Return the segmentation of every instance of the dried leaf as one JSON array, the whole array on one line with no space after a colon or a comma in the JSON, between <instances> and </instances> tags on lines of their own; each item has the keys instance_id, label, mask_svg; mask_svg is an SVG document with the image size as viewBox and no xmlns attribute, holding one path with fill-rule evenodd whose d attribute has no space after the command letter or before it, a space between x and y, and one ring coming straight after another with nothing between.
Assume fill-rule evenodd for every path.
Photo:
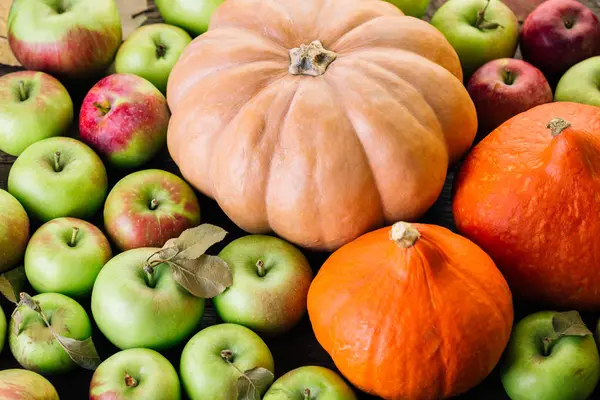
<instances>
[{"instance_id":1,"label":"dried leaf","mask_svg":"<svg viewBox=\"0 0 600 400\"><path fill-rule=\"evenodd\" d=\"M237 400L261 400L261 393L264 393L273 382L274 376L272 372L262 367L258 367L244 372L238 379L237 384Z\"/></svg>"},{"instance_id":2,"label":"dried leaf","mask_svg":"<svg viewBox=\"0 0 600 400\"><path fill-rule=\"evenodd\" d=\"M571 311L567 312L554 314L552 321L553 328L558 339L559 337L566 336L585 336L592 335L592 332L587 328L580 315L577 311Z\"/></svg>"},{"instance_id":3,"label":"dried leaf","mask_svg":"<svg viewBox=\"0 0 600 400\"><path fill-rule=\"evenodd\" d=\"M0 293L10 301L16 305L19 301L18 297L25 284L26 278L25 272L23 266L19 266L0 275Z\"/></svg>"},{"instance_id":4,"label":"dried leaf","mask_svg":"<svg viewBox=\"0 0 600 400\"><path fill-rule=\"evenodd\" d=\"M484 21L486 22L482 22L479 26L479 28L484 29L495 29L501 26L500 24L494 22L490 22Z\"/></svg>"},{"instance_id":5,"label":"dried leaf","mask_svg":"<svg viewBox=\"0 0 600 400\"><path fill-rule=\"evenodd\" d=\"M42 313L41 307L40 307L39 303L35 300L28 294L24 292L21 292L19 296L20 298L20 303L23 304L32 310L39 313Z\"/></svg>"},{"instance_id":6,"label":"dried leaf","mask_svg":"<svg viewBox=\"0 0 600 400\"><path fill-rule=\"evenodd\" d=\"M214 297L221 293L228 287L232 285L233 279L231 270L225 261L216 256L203 255L196 259L192 260L180 259L178 255L174 260L169 263L172 267L174 277L176 281L193 295L197 297L210 298Z\"/></svg>"},{"instance_id":7,"label":"dried leaf","mask_svg":"<svg viewBox=\"0 0 600 400\"><path fill-rule=\"evenodd\" d=\"M153 254L148 260L150 262L167 261L175 257L179 253L179 249L175 246L170 246L172 247L164 247L160 250Z\"/></svg>"},{"instance_id":8,"label":"dried leaf","mask_svg":"<svg viewBox=\"0 0 600 400\"><path fill-rule=\"evenodd\" d=\"M18 305L13 312L11 317L13 324L14 324L17 331L17 335L21 333L21 325L23 321L23 315L20 310L19 312Z\"/></svg>"},{"instance_id":9,"label":"dried leaf","mask_svg":"<svg viewBox=\"0 0 600 400\"><path fill-rule=\"evenodd\" d=\"M175 242L181 251L178 257L188 259L196 259L203 255L210 247L224 239L227 234L225 230L217 226L209 224L203 224L197 227L189 229L183 232Z\"/></svg>"},{"instance_id":10,"label":"dried leaf","mask_svg":"<svg viewBox=\"0 0 600 400\"><path fill-rule=\"evenodd\" d=\"M54 336L58 342L63 348L74 362L81 367L88 370L95 370L100 365L101 361L91 337L88 338L82 341L59 335L54 329L50 328Z\"/></svg>"}]
</instances>

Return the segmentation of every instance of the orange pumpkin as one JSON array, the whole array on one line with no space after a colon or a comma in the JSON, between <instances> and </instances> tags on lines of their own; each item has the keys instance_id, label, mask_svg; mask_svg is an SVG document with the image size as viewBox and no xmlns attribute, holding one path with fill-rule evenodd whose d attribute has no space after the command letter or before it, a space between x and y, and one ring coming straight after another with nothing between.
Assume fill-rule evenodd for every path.
<instances>
[{"instance_id":1,"label":"orange pumpkin","mask_svg":"<svg viewBox=\"0 0 600 400\"><path fill-rule=\"evenodd\" d=\"M187 48L169 77L168 98L173 115L168 132L169 151L186 179L202 192L213 198L235 223L252 234L275 231L278 235L303 247L331 250L386 222L417 219L434 203L442 188L449 163L456 161L470 147L477 129L476 111L462 83L462 73L458 57L443 35L424 21L404 16L395 6L379 0L227 0L213 15L209 32L197 38Z\"/></svg>"},{"instance_id":2,"label":"orange pumpkin","mask_svg":"<svg viewBox=\"0 0 600 400\"><path fill-rule=\"evenodd\" d=\"M487 376L498 362L509 339L513 320L512 298L507 284L491 259L476 245L444 228L431 225L398 223L391 227L366 234L335 252L321 268L310 288L308 298L308 310L313 329L319 342L331 356L339 370L356 386L364 391L388 399L422 400L447 398L465 392L475 386Z\"/></svg>"},{"instance_id":3,"label":"orange pumpkin","mask_svg":"<svg viewBox=\"0 0 600 400\"><path fill-rule=\"evenodd\" d=\"M455 183L453 210L459 230L485 250L495 261L507 280L515 296L556 306L580 309L596 309L600 308L600 169L600 108L572 103L550 103L520 114L502 125L476 146L464 163Z\"/></svg>"}]
</instances>

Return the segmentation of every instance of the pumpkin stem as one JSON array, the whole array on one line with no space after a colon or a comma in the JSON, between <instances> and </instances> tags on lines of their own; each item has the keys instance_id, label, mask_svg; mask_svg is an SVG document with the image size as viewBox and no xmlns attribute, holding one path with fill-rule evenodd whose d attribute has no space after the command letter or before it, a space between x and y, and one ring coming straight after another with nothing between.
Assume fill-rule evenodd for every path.
<instances>
[{"instance_id":1,"label":"pumpkin stem","mask_svg":"<svg viewBox=\"0 0 600 400\"><path fill-rule=\"evenodd\" d=\"M547 124L547 128L550 129L552 136L555 137L559 135L561 133L566 129L572 126L573 125L569 122L559 117L555 118L554 118Z\"/></svg>"},{"instance_id":2,"label":"pumpkin stem","mask_svg":"<svg viewBox=\"0 0 600 400\"><path fill-rule=\"evenodd\" d=\"M412 224L404 222L398 222L392 226L390 233L390 238L394 241L402 248L408 248L412 247L421 236L420 232L415 228Z\"/></svg>"},{"instance_id":3,"label":"pumpkin stem","mask_svg":"<svg viewBox=\"0 0 600 400\"><path fill-rule=\"evenodd\" d=\"M289 51L290 61L289 73L293 75L304 75L317 77L324 74L330 64L337 58L337 54L324 48L321 42L317 40L308 45L302 44L299 48L295 48Z\"/></svg>"}]
</instances>

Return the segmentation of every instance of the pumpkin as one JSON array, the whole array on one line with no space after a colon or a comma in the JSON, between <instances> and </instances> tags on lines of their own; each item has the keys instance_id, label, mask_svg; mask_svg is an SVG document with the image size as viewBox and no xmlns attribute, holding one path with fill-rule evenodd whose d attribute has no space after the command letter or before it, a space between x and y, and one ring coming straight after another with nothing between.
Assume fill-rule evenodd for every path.
<instances>
[{"instance_id":1,"label":"pumpkin","mask_svg":"<svg viewBox=\"0 0 600 400\"><path fill-rule=\"evenodd\" d=\"M167 96L173 114L168 133L168 149L187 181L214 200L237 225L250 233L276 232L279 236L307 248L331 250L388 221L417 219L434 203L442 188L449 163L456 161L471 145L477 129L476 111L462 83L462 73L458 57L443 35L424 21L404 16L395 6L379 0L228 0L213 14L209 31L193 41L186 49L170 75Z\"/></svg>"},{"instance_id":2,"label":"pumpkin","mask_svg":"<svg viewBox=\"0 0 600 400\"><path fill-rule=\"evenodd\" d=\"M453 209L457 226L461 232L483 248L494 260L506 278L515 296L531 301L576 309L600 309L600 196L600 108L576 103L552 103L534 108L511 119L499 127L474 148L465 161L456 179Z\"/></svg>"},{"instance_id":3,"label":"pumpkin","mask_svg":"<svg viewBox=\"0 0 600 400\"><path fill-rule=\"evenodd\" d=\"M424 400L448 398L467 391L482 381L496 365L509 339L513 318L512 297L506 282L490 257L472 242L442 227L431 225L398 223L389 228L384 228L364 235L335 252L322 266L310 288L308 298L308 310L313 329L319 342L331 356L341 373L363 391L388 399Z\"/></svg>"}]
</instances>

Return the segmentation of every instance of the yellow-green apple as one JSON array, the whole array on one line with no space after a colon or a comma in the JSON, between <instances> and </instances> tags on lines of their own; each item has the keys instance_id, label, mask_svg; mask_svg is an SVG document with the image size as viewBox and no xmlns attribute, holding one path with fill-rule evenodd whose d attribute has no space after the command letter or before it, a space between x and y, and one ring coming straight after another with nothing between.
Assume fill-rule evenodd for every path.
<instances>
[{"instance_id":1,"label":"yellow-green apple","mask_svg":"<svg viewBox=\"0 0 600 400\"><path fill-rule=\"evenodd\" d=\"M555 91L555 101L572 102L592 105L600 107L600 55L578 63L570 69L565 74L560 80Z\"/></svg>"},{"instance_id":2,"label":"yellow-green apple","mask_svg":"<svg viewBox=\"0 0 600 400\"><path fill-rule=\"evenodd\" d=\"M204 299L195 297L178 284L174 278L171 267L164 263L155 267L152 273L145 272L144 267L149 259L159 248L141 248L123 252L112 259L103 267L94 284L91 301L92 314L96 323L106 338L121 349L138 348L148 348L159 350L170 348L184 341L192 335L198 327L204 312Z\"/></svg>"},{"instance_id":3,"label":"yellow-green apple","mask_svg":"<svg viewBox=\"0 0 600 400\"><path fill-rule=\"evenodd\" d=\"M39 313L31 309L26 304L21 304L17 309L22 317L20 322L14 315L9 324L9 345L14 358L25 368L45 375L69 372L75 368L77 364L72 360L57 340ZM85 310L74 300L59 293L43 293L33 297L50 323L51 327L57 334L69 338L82 341L91 337L92 331L91 323Z\"/></svg>"},{"instance_id":4,"label":"yellow-green apple","mask_svg":"<svg viewBox=\"0 0 600 400\"><path fill-rule=\"evenodd\" d=\"M112 255L110 244L102 232L95 226L85 221L73 218L58 218L48 222L39 228L32 236L26 250L24 262L25 270L28 280L36 292L41 293L51 292L60 293L75 298L84 298L90 296L96 278L102 267L111 259Z\"/></svg>"},{"instance_id":5,"label":"yellow-green apple","mask_svg":"<svg viewBox=\"0 0 600 400\"><path fill-rule=\"evenodd\" d=\"M88 93L83 101L80 112L79 126L81 139L88 144L104 157L111 166L118 168L136 168L150 160L166 144L166 136L170 113L164 96L154 85L145 79L131 74L113 74L99 81Z\"/></svg>"},{"instance_id":6,"label":"yellow-green apple","mask_svg":"<svg viewBox=\"0 0 600 400\"><path fill-rule=\"evenodd\" d=\"M122 250L144 247L162 247L167 240L179 236L184 230L197 226L200 221L200 209L197 197L192 188L178 176L162 170L151 169L136 172L126 176L117 183L109 194L104 207L104 221L106 230L111 240Z\"/></svg>"},{"instance_id":7,"label":"yellow-green apple","mask_svg":"<svg viewBox=\"0 0 600 400\"><path fill-rule=\"evenodd\" d=\"M0 188L0 273L4 272L16 266L22 260L29 238L30 222L27 214L25 210L18 200L9 193Z\"/></svg>"},{"instance_id":8,"label":"yellow-green apple","mask_svg":"<svg viewBox=\"0 0 600 400\"><path fill-rule=\"evenodd\" d=\"M0 398L7 400L59 400L59 396L54 387L46 378L34 372L21 369L7 369L0 372Z\"/></svg>"},{"instance_id":9,"label":"yellow-green apple","mask_svg":"<svg viewBox=\"0 0 600 400\"><path fill-rule=\"evenodd\" d=\"M55 78L42 72L26 71L20 71L7 74L0 78L0 150L16 157L31 144L46 138L64 135L72 123L73 117L73 105L70 95L62 84Z\"/></svg>"},{"instance_id":10,"label":"yellow-green apple","mask_svg":"<svg viewBox=\"0 0 600 400\"><path fill-rule=\"evenodd\" d=\"M258 335L249 329L240 325L226 323L208 327L196 334L186 345L181 355L180 372L182 382L186 393L191 400L227 400L236 399L238 394L236 384L242 373L255 368L264 368L274 373L274 363L272 355L268 347Z\"/></svg>"},{"instance_id":11,"label":"yellow-green apple","mask_svg":"<svg viewBox=\"0 0 600 400\"><path fill-rule=\"evenodd\" d=\"M514 56L517 46L519 31L519 24L517 18L510 8L499 0L450 0L437 10L432 19L431 23L444 34L456 51L460 59L465 78L469 78L473 73L483 65L492 60L502 58L510 58Z\"/></svg>"},{"instance_id":12,"label":"yellow-green apple","mask_svg":"<svg viewBox=\"0 0 600 400\"><path fill-rule=\"evenodd\" d=\"M155 3L158 8L161 15L165 22L172 25L178 26L184 29L194 36L200 35L208 30L210 19L213 13L225 0L155 0Z\"/></svg>"},{"instance_id":13,"label":"yellow-green apple","mask_svg":"<svg viewBox=\"0 0 600 400\"><path fill-rule=\"evenodd\" d=\"M231 268L233 276L233 284L222 293L214 298L213 302L217 312L223 321L240 324L260 333L275 334L283 333L295 326L305 313L307 295L313 276L309 263L301 252L292 245L279 238L261 235L249 235L233 241L222 250L219 255Z\"/></svg>"},{"instance_id":14,"label":"yellow-green apple","mask_svg":"<svg viewBox=\"0 0 600 400\"><path fill-rule=\"evenodd\" d=\"M539 105L552 102L553 98L552 89L541 71L530 64L521 60L506 58L492 61L486 64L475 72L469 81L467 87L469 93L476 107L481 131L489 132L514 116Z\"/></svg>"},{"instance_id":15,"label":"yellow-green apple","mask_svg":"<svg viewBox=\"0 0 600 400\"><path fill-rule=\"evenodd\" d=\"M8 191L19 200L30 216L44 222L61 217L72 217L84 219L91 218L102 206L108 189L107 176L106 170L101 160L93 150L83 143L74 139L65 137L55 137L42 140L30 146L17 158L10 171L8 181Z\"/></svg>"},{"instance_id":16,"label":"yellow-green apple","mask_svg":"<svg viewBox=\"0 0 600 400\"><path fill-rule=\"evenodd\" d=\"M523 59L534 65L544 73L551 84L555 84L568 69L579 62L594 56L600 55L600 23L598 17L588 8L576 0L547 0L537 7L527 18L523 24L520 43Z\"/></svg>"},{"instance_id":17,"label":"yellow-green apple","mask_svg":"<svg viewBox=\"0 0 600 400\"><path fill-rule=\"evenodd\" d=\"M263 398L263 400L288 400L293 399L326 400L356 400L356 395L350 387L338 374L331 370L320 366L305 366L293 370L285 374L275 381Z\"/></svg>"},{"instance_id":18,"label":"yellow-green apple","mask_svg":"<svg viewBox=\"0 0 600 400\"><path fill-rule=\"evenodd\" d=\"M146 79L156 86L162 93L166 93L168 78L175 64L178 60L184 49L192 40L189 34L181 28L166 24L150 24L138 28L130 35L117 52L115 68L117 73L128 73L137 75Z\"/></svg>"},{"instance_id":19,"label":"yellow-green apple","mask_svg":"<svg viewBox=\"0 0 600 400\"><path fill-rule=\"evenodd\" d=\"M385 0L395 5L406 15L421 18L424 16L430 2L430 0Z\"/></svg>"},{"instance_id":20,"label":"yellow-green apple","mask_svg":"<svg viewBox=\"0 0 600 400\"><path fill-rule=\"evenodd\" d=\"M1 354L4 347L5 339L6 341L7 326L7 322L5 314L2 308L0 306L0 354Z\"/></svg>"},{"instance_id":21,"label":"yellow-green apple","mask_svg":"<svg viewBox=\"0 0 600 400\"><path fill-rule=\"evenodd\" d=\"M121 400L132 399L155 400L180 400L181 392L179 378L174 368L166 358L154 350L138 348L125 350L117 353L105 360L94 372L90 385L90 400Z\"/></svg>"},{"instance_id":22,"label":"yellow-green apple","mask_svg":"<svg viewBox=\"0 0 600 400\"><path fill-rule=\"evenodd\" d=\"M17 0L12 3L8 19L8 38L12 51L21 64L28 69L48 72L52 74L73 77L83 77L95 75L103 70L111 63L122 39L121 23L115 0Z\"/></svg>"},{"instance_id":23,"label":"yellow-green apple","mask_svg":"<svg viewBox=\"0 0 600 400\"><path fill-rule=\"evenodd\" d=\"M581 322L578 326L570 327L562 333L556 333L556 313L545 311L530 315L518 322L514 329L506 352L501 374L502 383L511 400L585 400L591 395L600 378L600 360L593 336Z\"/></svg>"}]
</instances>

